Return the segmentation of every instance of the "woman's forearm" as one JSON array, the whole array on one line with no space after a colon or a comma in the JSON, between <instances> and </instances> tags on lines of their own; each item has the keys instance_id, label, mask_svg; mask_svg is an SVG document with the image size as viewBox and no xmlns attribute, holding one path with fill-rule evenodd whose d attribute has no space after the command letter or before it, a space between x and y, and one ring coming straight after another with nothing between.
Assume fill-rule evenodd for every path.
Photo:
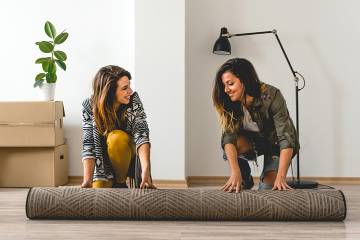
<instances>
[{"instance_id":1,"label":"woman's forearm","mask_svg":"<svg viewBox=\"0 0 360 240\"><path fill-rule=\"evenodd\" d=\"M88 159L84 159L83 162L84 179L87 180L88 180L92 179L95 166L95 159L91 158L86 158Z\"/></svg>"},{"instance_id":2,"label":"woman's forearm","mask_svg":"<svg viewBox=\"0 0 360 240\"><path fill-rule=\"evenodd\" d=\"M148 143L143 143L138 149L138 154L140 159L141 165L142 170L150 170L150 144Z\"/></svg>"},{"instance_id":3,"label":"woman's forearm","mask_svg":"<svg viewBox=\"0 0 360 240\"><path fill-rule=\"evenodd\" d=\"M232 175L234 173L241 174L239 165L237 159L237 151L235 145L233 144L227 143L229 144L225 144L224 149L225 153L229 163Z\"/></svg>"},{"instance_id":4,"label":"woman's forearm","mask_svg":"<svg viewBox=\"0 0 360 240\"><path fill-rule=\"evenodd\" d=\"M287 149L282 149L280 152L280 156L279 165L278 174L276 174L280 177L286 177L289 166L292 158L293 152L293 148L285 148Z\"/></svg>"}]
</instances>

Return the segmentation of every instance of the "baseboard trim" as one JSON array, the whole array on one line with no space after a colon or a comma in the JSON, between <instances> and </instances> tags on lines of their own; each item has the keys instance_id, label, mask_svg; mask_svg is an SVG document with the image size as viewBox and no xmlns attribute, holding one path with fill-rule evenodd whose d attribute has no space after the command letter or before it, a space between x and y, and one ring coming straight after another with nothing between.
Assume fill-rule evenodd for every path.
<instances>
[{"instance_id":1,"label":"baseboard trim","mask_svg":"<svg viewBox=\"0 0 360 240\"><path fill-rule=\"evenodd\" d=\"M187 184L186 180L158 180L154 179L153 181L154 185L161 188L165 188L169 187L174 188L187 188ZM69 181L68 185L81 185L83 178L82 176L69 176Z\"/></svg>"},{"instance_id":2,"label":"baseboard trim","mask_svg":"<svg viewBox=\"0 0 360 240\"><path fill-rule=\"evenodd\" d=\"M192 186L202 185L206 186L211 185L220 185L225 184L229 177L230 176L188 176L186 179L187 184L189 187ZM356 185L360 184L360 177L301 177L302 180L310 180L315 181L321 184L347 185ZM259 182L259 177L254 177L254 182L257 183ZM289 180L291 180L290 177Z\"/></svg>"},{"instance_id":3,"label":"baseboard trim","mask_svg":"<svg viewBox=\"0 0 360 240\"><path fill-rule=\"evenodd\" d=\"M68 179L69 179L69 183L77 183L81 184L83 179L83 176L69 176Z\"/></svg>"}]
</instances>

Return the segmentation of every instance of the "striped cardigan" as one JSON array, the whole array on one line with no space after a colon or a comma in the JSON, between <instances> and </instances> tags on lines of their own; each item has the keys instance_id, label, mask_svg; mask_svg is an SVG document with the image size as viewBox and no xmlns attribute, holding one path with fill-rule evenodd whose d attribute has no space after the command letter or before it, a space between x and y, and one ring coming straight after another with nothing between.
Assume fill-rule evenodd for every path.
<instances>
[{"instance_id":1,"label":"striped cardigan","mask_svg":"<svg viewBox=\"0 0 360 240\"><path fill-rule=\"evenodd\" d=\"M82 103L82 119L83 137L82 160L83 161L90 158L95 159L95 167L93 175L93 181L98 180L108 180L116 177L107 153L107 145L105 137L100 134L96 126L93 116L92 106L90 98L86 98ZM137 153L140 146L145 143L150 143L148 125L146 121L146 115L144 111L142 103L137 92L134 92L131 97L128 106L125 111L126 126L125 130L133 140L136 146L136 156L132 159L128 175L135 182L135 187L139 188L141 181L141 167L140 160Z\"/></svg>"}]
</instances>

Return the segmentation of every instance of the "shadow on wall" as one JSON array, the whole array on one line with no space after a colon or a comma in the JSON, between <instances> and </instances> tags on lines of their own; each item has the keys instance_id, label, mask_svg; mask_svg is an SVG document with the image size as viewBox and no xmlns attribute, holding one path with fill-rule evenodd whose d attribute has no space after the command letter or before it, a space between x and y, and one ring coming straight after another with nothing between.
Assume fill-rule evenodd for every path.
<instances>
[{"instance_id":1,"label":"shadow on wall","mask_svg":"<svg viewBox=\"0 0 360 240\"><path fill-rule=\"evenodd\" d=\"M328 131L332 131L332 143L333 149L330 150L332 155L334 156L334 169L339 173L343 172L344 161L343 140L343 118L342 120L343 112L340 110L344 109L344 91L343 86L338 84L332 70L333 68L330 67L326 57L322 55L316 43L308 37L307 41L309 49L311 49L313 54L313 58L316 59L319 67L318 71L326 78L329 89L331 91L329 95L334 97L329 98L329 104L326 105L331 107L331 113L333 125L331 127Z\"/></svg>"},{"instance_id":2,"label":"shadow on wall","mask_svg":"<svg viewBox=\"0 0 360 240\"><path fill-rule=\"evenodd\" d=\"M64 119L64 137L65 135L66 142L68 149L69 171L69 176L77 176L82 175L82 163L81 159L82 141L82 125L81 121L76 125L70 125L66 123L66 119ZM70 171L71 168L71 173Z\"/></svg>"}]
</instances>

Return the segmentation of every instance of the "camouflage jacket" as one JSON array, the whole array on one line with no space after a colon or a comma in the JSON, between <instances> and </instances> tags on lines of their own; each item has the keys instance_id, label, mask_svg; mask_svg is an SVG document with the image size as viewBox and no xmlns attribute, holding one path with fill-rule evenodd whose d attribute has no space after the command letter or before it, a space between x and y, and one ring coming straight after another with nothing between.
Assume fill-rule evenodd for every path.
<instances>
[{"instance_id":1,"label":"camouflage jacket","mask_svg":"<svg viewBox=\"0 0 360 240\"><path fill-rule=\"evenodd\" d=\"M252 104L248 109L253 121L256 122L260 130L259 135L264 138L272 145L278 146L280 150L288 148L293 148L294 152L294 156L299 150L300 146L296 130L287 108L285 99L279 89L268 84L261 83L261 93L260 97L254 99ZM234 132L229 132L225 131L222 135L221 143L223 148L226 143L236 144L237 135L242 130L240 129Z\"/></svg>"}]
</instances>

